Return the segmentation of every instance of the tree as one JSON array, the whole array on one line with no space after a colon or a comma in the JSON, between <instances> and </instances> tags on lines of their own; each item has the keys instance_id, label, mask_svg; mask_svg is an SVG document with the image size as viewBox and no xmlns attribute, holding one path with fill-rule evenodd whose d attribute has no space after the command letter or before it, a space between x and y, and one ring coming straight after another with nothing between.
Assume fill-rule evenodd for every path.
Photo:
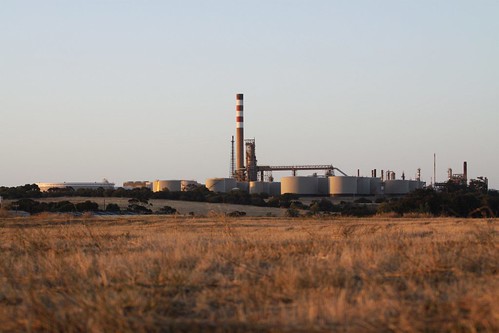
<instances>
[{"instance_id":1,"label":"tree","mask_svg":"<svg viewBox=\"0 0 499 333\"><path fill-rule=\"evenodd\" d=\"M80 212L93 212L98 211L99 207L100 206L96 203L88 200L87 201L79 203L76 204L76 210Z\"/></svg>"},{"instance_id":2,"label":"tree","mask_svg":"<svg viewBox=\"0 0 499 333\"><path fill-rule=\"evenodd\" d=\"M49 203L49 210L52 212L65 212L63 213L75 212L76 210L76 208L74 204L68 201L59 201L61 202L57 202Z\"/></svg>"},{"instance_id":3,"label":"tree","mask_svg":"<svg viewBox=\"0 0 499 333\"><path fill-rule=\"evenodd\" d=\"M165 206L161 208L160 208L157 213L161 214L170 215L177 214L177 210L174 208L170 206Z\"/></svg>"},{"instance_id":4,"label":"tree","mask_svg":"<svg viewBox=\"0 0 499 333\"><path fill-rule=\"evenodd\" d=\"M107 205L105 210L108 212L119 212L120 210L120 209L119 205L114 203L111 203Z\"/></svg>"},{"instance_id":5,"label":"tree","mask_svg":"<svg viewBox=\"0 0 499 333\"><path fill-rule=\"evenodd\" d=\"M148 199L141 199L133 198L128 200L129 205L127 209L128 211L140 214L151 214L152 210L149 207L153 205L148 202Z\"/></svg>"}]
</instances>

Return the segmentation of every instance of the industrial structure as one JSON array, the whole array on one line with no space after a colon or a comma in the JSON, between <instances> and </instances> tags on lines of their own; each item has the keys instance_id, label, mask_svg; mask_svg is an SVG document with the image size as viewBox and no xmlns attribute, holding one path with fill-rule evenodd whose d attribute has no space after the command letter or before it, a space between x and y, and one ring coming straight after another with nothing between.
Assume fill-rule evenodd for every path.
<instances>
[{"instance_id":1,"label":"industrial structure","mask_svg":"<svg viewBox=\"0 0 499 333\"><path fill-rule=\"evenodd\" d=\"M461 174L454 174L452 168L448 168L448 180L452 182L453 183L461 185L467 185L468 181L468 179L467 162L465 160L463 163L463 173Z\"/></svg>"},{"instance_id":2,"label":"industrial structure","mask_svg":"<svg viewBox=\"0 0 499 333\"><path fill-rule=\"evenodd\" d=\"M231 173L230 177L235 179L239 182L266 181L273 182L272 171L291 171L295 177L298 170L324 170L327 176L334 175L335 170L346 176L342 171L332 165L306 165L284 166L258 166L256 156L256 144L255 139L244 139L244 106L243 104L244 98L243 94L236 94L236 139L235 143L236 147L234 157L234 149L232 149L231 164ZM234 147L234 141L232 136L232 142ZM246 161L246 167L244 164L245 159ZM235 170L233 167L235 163ZM246 152L246 158L244 155Z\"/></svg>"},{"instance_id":3,"label":"industrial structure","mask_svg":"<svg viewBox=\"0 0 499 333\"><path fill-rule=\"evenodd\" d=\"M101 188L106 189L114 189L115 185L114 183L111 183L105 179L101 182L73 182L51 183L44 183L40 182L35 184L39 187L40 191L45 192L53 188L62 189L67 188L71 188L75 190L82 189L91 189L93 190Z\"/></svg>"},{"instance_id":4,"label":"industrial structure","mask_svg":"<svg viewBox=\"0 0 499 333\"><path fill-rule=\"evenodd\" d=\"M127 190L129 190L137 188L148 188L152 190L153 184L152 182L148 181L128 181L123 183L123 188Z\"/></svg>"},{"instance_id":5,"label":"industrial structure","mask_svg":"<svg viewBox=\"0 0 499 333\"><path fill-rule=\"evenodd\" d=\"M420 179L420 168L416 180L406 180L404 174L401 179L396 179L394 171L387 171L385 180L383 170L380 178L376 178L376 170L372 171L371 177L360 177L360 171L356 177L348 175L332 164L298 165L277 166L265 165L259 165L256 156L256 139L244 139L244 94L236 94L236 141L232 135L231 149L230 174L228 178L211 178L206 180L206 186L209 190L217 192L227 192L235 189L249 191L249 193L267 193L271 195L290 193L302 195L323 196L342 196L399 195L406 194L425 185ZM281 182L275 182L272 172L291 171L291 176L282 177ZM323 171L325 175L298 176L297 171Z\"/></svg>"},{"instance_id":6,"label":"industrial structure","mask_svg":"<svg viewBox=\"0 0 499 333\"><path fill-rule=\"evenodd\" d=\"M199 185L197 181L191 180L155 180L152 184L152 191L154 192L158 192L162 191L167 190L171 192L186 191L190 189L190 188L194 186L194 187Z\"/></svg>"},{"instance_id":7,"label":"industrial structure","mask_svg":"<svg viewBox=\"0 0 499 333\"><path fill-rule=\"evenodd\" d=\"M421 179L421 169L417 170L415 179L406 179L405 174L402 173L401 179L397 179L394 171L388 170L381 170L379 177L376 169L372 170L370 177L362 177L359 169L356 176L348 175L333 164L290 165L259 165L256 155L256 139L244 139L244 95L240 92L236 97L236 133L231 138L230 172L227 178L210 178L206 180L205 185L208 190L215 192L229 192L233 190L247 191L251 194L267 193L271 196L276 196L287 193L310 196L377 196L381 195L392 196L404 195L427 185ZM187 191L200 185L199 183L193 180L156 180L154 181L129 181L122 184L125 189L148 188L155 192L167 190L172 192L181 191ZM114 188L114 184L105 180L100 183L37 183L41 190L45 191L51 188L96 189L100 188L109 189ZM462 184L467 184L467 165L464 161L463 174L453 174L449 168L449 180ZM289 171L291 175L282 177L280 182L274 181L273 172ZM297 175L299 171L309 171L314 172L309 176ZM434 155L434 174L433 183L435 180L436 157ZM321 175L316 173L322 171Z\"/></svg>"}]
</instances>

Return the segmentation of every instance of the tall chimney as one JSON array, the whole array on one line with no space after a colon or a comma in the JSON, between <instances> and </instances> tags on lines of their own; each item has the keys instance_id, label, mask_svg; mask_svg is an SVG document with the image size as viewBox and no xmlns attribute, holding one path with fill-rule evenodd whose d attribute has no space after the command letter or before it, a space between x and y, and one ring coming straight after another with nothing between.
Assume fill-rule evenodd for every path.
<instances>
[{"instance_id":1,"label":"tall chimney","mask_svg":"<svg viewBox=\"0 0 499 333\"><path fill-rule=\"evenodd\" d=\"M468 178L467 163L468 162L464 161L463 166L463 174L464 182L467 183Z\"/></svg>"},{"instance_id":2,"label":"tall chimney","mask_svg":"<svg viewBox=\"0 0 499 333\"><path fill-rule=\"evenodd\" d=\"M244 128L243 123L244 125L243 114L243 94L237 94L236 97L236 169L239 173L244 167Z\"/></svg>"},{"instance_id":3,"label":"tall chimney","mask_svg":"<svg viewBox=\"0 0 499 333\"><path fill-rule=\"evenodd\" d=\"M433 174L433 185L436 185L436 153L434 153Z\"/></svg>"}]
</instances>

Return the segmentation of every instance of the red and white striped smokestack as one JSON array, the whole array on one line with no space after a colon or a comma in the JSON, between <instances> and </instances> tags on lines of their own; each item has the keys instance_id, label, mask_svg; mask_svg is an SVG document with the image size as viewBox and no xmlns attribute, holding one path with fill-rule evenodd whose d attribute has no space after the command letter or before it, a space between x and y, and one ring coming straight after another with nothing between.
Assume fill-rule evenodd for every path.
<instances>
[{"instance_id":1,"label":"red and white striped smokestack","mask_svg":"<svg viewBox=\"0 0 499 333\"><path fill-rule=\"evenodd\" d=\"M243 102L243 94L237 94L236 97L236 170L240 170L244 168L244 133Z\"/></svg>"}]
</instances>

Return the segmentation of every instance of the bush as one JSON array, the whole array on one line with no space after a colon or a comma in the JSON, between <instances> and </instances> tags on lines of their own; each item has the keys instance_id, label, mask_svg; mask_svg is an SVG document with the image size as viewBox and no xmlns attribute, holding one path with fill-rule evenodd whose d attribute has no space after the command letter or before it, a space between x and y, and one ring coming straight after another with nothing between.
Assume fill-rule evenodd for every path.
<instances>
[{"instance_id":1,"label":"bush","mask_svg":"<svg viewBox=\"0 0 499 333\"><path fill-rule=\"evenodd\" d=\"M161 208L160 208L157 213L161 214L170 215L177 214L177 210L174 208L170 206L165 206Z\"/></svg>"},{"instance_id":2,"label":"bush","mask_svg":"<svg viewBox=\"0 0 499 333\"><path fill-rule=\"evenodd\" d=\"M298 210L293 208L290 208L286 210L285 215L287 217L295 218L300 216L300 214Z\"/></svg>"},{"instance_id":3,"label":"bush","mask_svg":"<svg viewBox=\"0 0 499 333\"><path fill-rule=\"evenodd\" d=\"M335 211L335 207L333 203L329 200L323 198L319 201L316 200L312 201L312 202L309 209L314 213L321 212L331 212Z\"/></svg>"},{"instance_id":4,"label":"bush","mask_svg":"<svg viewBox=\"0 0 499 333\"><path fill-rule=\"evenodd\" d=\"M127 210L134 213L143 214L151 214L152 210L147 207L151 206L153 205L149 203L147 199L139 199L133 198L129 200L128 201L129 204Z\"/></svg>"},{"instance_id":5,"label":"bush","mask_svg":"<svg viewBox=\"0 0 499 333\"><path fill-rule=\"evenodd\" d=\"M79 203L78 202L75 206L77 211L80 212L93 212L98 211L99 207L100 206L96 203L91 201L87 201Z\"/></svg>"},{"instance_id":6,"label":"bush","mask_svg":"<svg viewBox=\"0 0 499 333\"><path fill-rule=\"evenodd\" d=\"M246 216L246 212L242 211L235 211L225 214L230 217L241 217Z\"/></svg>"},{"instance_id":7,"label":"bush","mask_svg":"<svg viewBox=\"0 0 499 333\"><path fill-rule=\"evenodd\" d=\"M108 212L119 212L120 210L120 209L119 205L114 203L111 203L107 205L105 210Z\"/></svg>"},{"instance_id":8,"label":"bush","mask_svg":"<svg viewBox=\"0 0 499 333\"><path fill-rule=\"evenodd\" d=\"M372 201L366 198L362 198L364 197L354 200L354 203L361 203L363 204L372 203Z\"/></svg>"}]
</instances>

